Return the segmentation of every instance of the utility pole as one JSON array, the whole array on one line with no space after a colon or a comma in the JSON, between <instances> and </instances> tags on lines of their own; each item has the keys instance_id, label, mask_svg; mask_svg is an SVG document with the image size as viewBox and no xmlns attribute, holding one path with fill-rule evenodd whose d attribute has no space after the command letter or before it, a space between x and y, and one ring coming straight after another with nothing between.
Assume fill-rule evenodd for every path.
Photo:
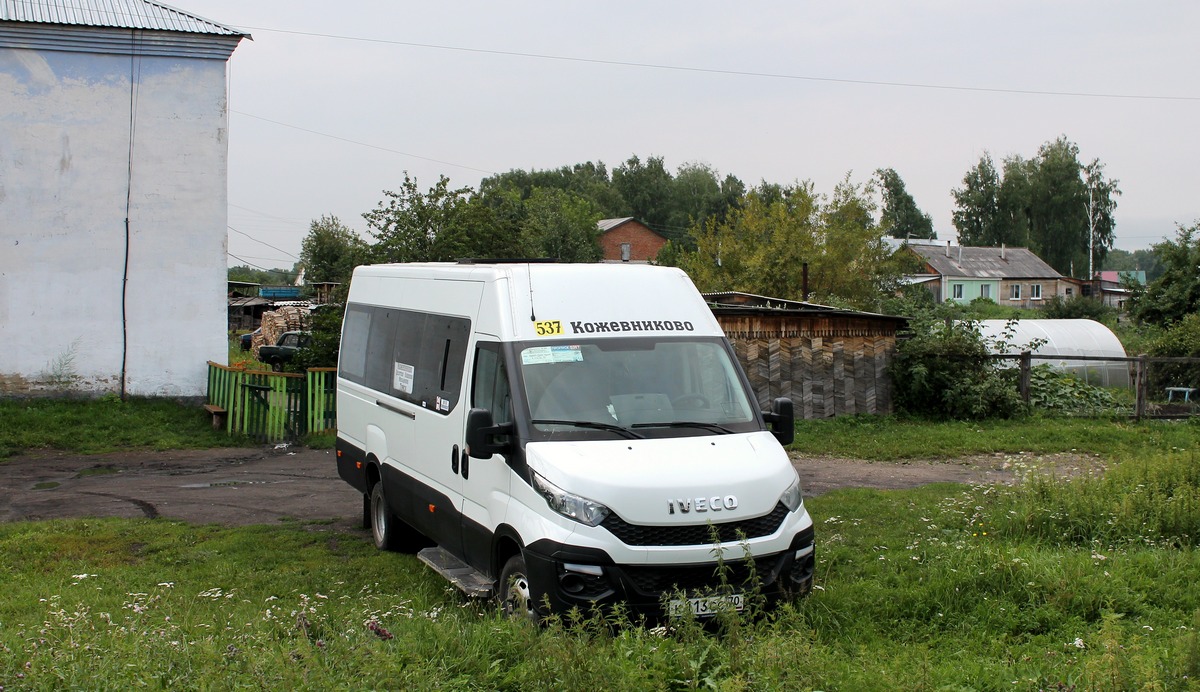
<instances>
[{"instance_id":1,"label":"utility pole","mask_svg":"<svg viewBox=\"0 0 1200 692\"><path fill-rule=\"evenodd\" d=\"M1094 193L1093 189L1089 184L1089 197L1087 206L1089 237L1089 246L1088 281L1091 281L1094 277L1093 263L1094 249Z\"/></svg>"}]
</instances>

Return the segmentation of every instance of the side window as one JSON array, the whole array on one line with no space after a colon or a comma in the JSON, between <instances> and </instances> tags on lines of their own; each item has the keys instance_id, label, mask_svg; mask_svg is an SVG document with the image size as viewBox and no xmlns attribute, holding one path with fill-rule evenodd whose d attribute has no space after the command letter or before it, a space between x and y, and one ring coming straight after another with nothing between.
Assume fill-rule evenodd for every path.
<instances>
[{"instance_id":1,"label":"side window","mask_svg":"<svg viewBox=\"0 0 1200 692\"><path fill-rule=\"evenodd\" d=\"M963 300L963 284L955 283L952 287L952 295L953 299L958 300Z\"/></svg>"},{"instance_id":2,"label":"side window","mask_svg":"<svg viewBox=\"0 0 1200 692\"><path fill-rule=\"evenodd\" d=\"M365 373L372 312L367 307L351 305L347 309L344 322L341 344L339 351L339 376L363 385Z\"/></svg>"},{"instance_id":3,"label":"side window","mask_svg":"<svg viewBox=\"0 0 1200 692\"><path fill-rule=\"evenodd\" d=\"M477 346L473 378L471 404L473 408L487 409L491 411L496 424L512 422L512 409L510 385L503 358L496 343L482 343Z\"/></svg>"},{"instance_id":4,"label":"side window","mask_svg":"<svg viewBox=\"0 0 1200 692\"><path fill-rule=\"evenodd\" d=\"M983 284L979 287L981 288L980 297L982 298L991 299L991 284Z\"/></svg>"},{"instance_id":5,"label":"side window","mask_svg":"<svg viewBox=\"0 0 1200 692\"><path fill-rule=\"evenodd\" d=\"M1011 287L1011 300L1020 300L1022 296L1021 288L1021 284L1013 284Z\"/></svg>"},{"instance_id":6,"label":"side window","mask_svg":"<svg viewBox=\"0 0 1200 692\"><path fill-rule=\"evenodd\" d=\"M1031 284L1030 296L1032 300L1041 300L1042 296L1041 288L1042 288L1041 284Z\"/></svg>"},{"instance_id":7,"label":"side window","mask_svg":"<svg viewBox=\"0 0 1200 692\"><path fill-rule=\"evenodd\" d=\"M461 394L467 345L470 334L470 319L370 306L352 305L348 307L340 358L340 376L375 390L445 414L453 410Z\"/></svg>"}]
</instances>

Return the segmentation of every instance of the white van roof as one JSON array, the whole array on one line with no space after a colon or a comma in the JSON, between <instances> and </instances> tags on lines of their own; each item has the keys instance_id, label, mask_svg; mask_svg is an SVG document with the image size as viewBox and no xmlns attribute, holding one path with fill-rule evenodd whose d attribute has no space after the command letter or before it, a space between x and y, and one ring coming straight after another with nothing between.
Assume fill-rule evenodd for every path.
<instances>
[{"instance_id":1,"label":"white van roof","mask_svg":"<svg viewBox=\"0 0 1200 692\"><path fill-rule=\"evenodd\" d=\"M594 338L646 335L686 335L723 336L722 329L687 275L681 269L640 264L574 264L477 261L473 263L414 263L361 266L355 269L349 300L357 302L380 294L377 290L361 290L378 280L478 281L488 285L477 311L481 322L492 323L502 339L524 340L545 337L584 336ZM397 306L424 311L475 316L475 306L448 306L440 304L436 290L428 294L425 286L418 295L399 295Z\"/></svg>"}]
</instances>

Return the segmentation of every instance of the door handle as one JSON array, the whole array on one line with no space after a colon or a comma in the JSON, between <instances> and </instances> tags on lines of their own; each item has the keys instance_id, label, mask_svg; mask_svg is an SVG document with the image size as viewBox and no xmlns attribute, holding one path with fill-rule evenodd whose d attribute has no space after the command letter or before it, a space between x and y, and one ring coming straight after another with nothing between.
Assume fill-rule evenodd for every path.
<instances>
[{"instance_id":1,"label":"door handle","mask_svg":"<svg viewBox=\"0 0 1200 692\"><path fill-rule=\"evenodd\" d=\"M451 469L454 474L459 474L459 449L457 445L454 445L452 449L451 458Z\"/></svg>"},{"instance_id":2,"label":"door handle","mask_svg":"<svg viewBox=\"0 0 1200 692\"><path fill-rule=\"evenodd\" d=\"M469 476L469 461L470 457L465 447L461 453L461 474L465 481Z\"/></svg>"}]
</instances>

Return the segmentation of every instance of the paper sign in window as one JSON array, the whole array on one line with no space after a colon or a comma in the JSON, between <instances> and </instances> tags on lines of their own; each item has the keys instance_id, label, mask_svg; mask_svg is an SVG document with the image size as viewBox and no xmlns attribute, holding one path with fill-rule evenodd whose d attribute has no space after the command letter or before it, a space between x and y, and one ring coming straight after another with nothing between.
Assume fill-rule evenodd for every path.
<instances>
[{"instance_id":1,"label":"paper sign in window","mask_svg":"<svg viewBox=\"0 0 1200 692\"><path fill-rule=\"evenodd\" d=\"M408 394L413 393L414 373L414 366L407 364L397 362L394 364L393 383L393 388L398 391Z\"/></svg>"}]
</instances>

